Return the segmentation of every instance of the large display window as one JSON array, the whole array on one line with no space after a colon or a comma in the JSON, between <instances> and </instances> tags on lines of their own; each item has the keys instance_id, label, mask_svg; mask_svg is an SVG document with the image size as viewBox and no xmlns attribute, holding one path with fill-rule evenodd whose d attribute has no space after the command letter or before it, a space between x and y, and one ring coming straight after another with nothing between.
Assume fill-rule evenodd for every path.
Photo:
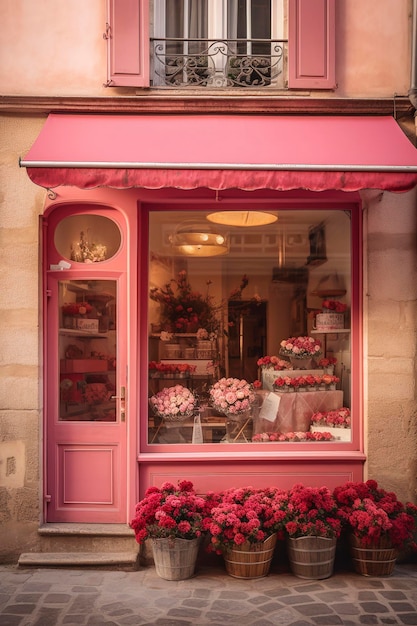
<instances>
[{"instance_id":1,"label":"large display window","mask_svg":"<svg viewBox=\"0 0 417 626\"><path fill-rule=\"evenodd\" d=\"M354 253L355 238L358 234L353 226L353 211L331 207L258 212L226 211L215 215L213 211L150 211L149 216L148 328L148 443L156 448L160 444L277 444L302 443L307 445L350 443L355 422L352 404L353 323L358 324L357 286L353 288L357 262ZM266 217L265 224L259 223L258 217Z\"/></svg>"}]
</instances>

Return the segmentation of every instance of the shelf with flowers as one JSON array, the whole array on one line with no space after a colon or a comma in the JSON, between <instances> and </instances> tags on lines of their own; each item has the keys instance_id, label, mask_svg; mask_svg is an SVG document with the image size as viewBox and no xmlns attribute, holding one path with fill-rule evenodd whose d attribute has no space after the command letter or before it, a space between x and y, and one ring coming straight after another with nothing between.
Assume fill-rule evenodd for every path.
<instances>
[{"instance_id":1,"label":"shelf with flowers","mask_svg":"<svg viewBox=\"0 0 417 626\"><path fill-rule=\"evenodd\" d=\"M283 433L279 432L266 432L254 434L252 437L252 442L296 442L294 443L303 442L320 442L333 441L334 439L333 435L329 432L321 432L301 431L299 432L287 432Z\"/></svg>"},{"instance_id":2,"label":"shelf with flowers","mask_svg":"<svg viewBox=\"0 0 417 626\"><path fill-rule=\"evenodd\" d=\"M227 572L232 576L238 578L259 578L267 575L269 571L279 533L283 530L284 506L280 502L286 503L286 491L275 488L256 489L251 487L245 488L232 488L219 493L220 503L211 510L211 518L207 527L210 539L208 550L223 555Z\"/></svg>"},{"instance_id":3,"label":"shelf with flowers","mask_svg":"<svg viewBox=\"0 0 417 626\"><path fill-rule=\"evenodd\" d=\"M154 361L149 361L149 374L151 378L173 378L177 379L184 378L189 378L192 374L196 372L196 366L186 363L166 363Z\"/></svg>"},{"instance_id":4,"label":"shelf with flowers","mask_svg":"<svg viewBox=\"0 0 417 626\"><path fill-rule=\"evenodd\" d=\"M417 506L410 502L404 503L398 500L396 494L380 488L375 480L369 480L365 482L348 482L334 489L334 497L338 506L344 533L348 536L355 571L363 575L378 576L386 576L392 574L399 551L416 550L417 514Z\"/></svg>"},{"instance_id":5,"label":"shelf with flowers","mask_svg":"<svg viewBox=\"0 0 417 626\"><path fill-rule=\"evenodd\" d=\"M319 376L308 375L304 376L280 376L275 379L273 383L273 391L284 393L285 392L326 391L331 391L336 390L336 384L341 381L337 376L326 374Z\"/></svg>"},{"instance_id":6,"label":"shelf with flowers","mask_svg":"<svg viewBox=\"0 0 417 626\"><path fill-rule=\"evenodd\" d=\"M346 407L342 407L342 408L325 412L318 412L313 414L311 418L311 432L316 433L331 433L334 439L344 441L351 441L351 414L350 409Z\"/></svg>"},{"instance_id":7,"label":"shelf with flowers","mask_svg":"<svg viewBox=\"0 0 417 626\"><path fill-rule=\"evenodd\" d=\"M157 574L167 580L183 580L191 577L194 573L199 548L205 529L208 525L207 517L209 517L211 508L216 504L218 500L213 500L211 495L201 496L196 493L192 482L184 480L178 482L177 486L169 482L163 483L161 487L150 487L146 490L144 498L137 503L134 516L129 525L134 530L136 541L142 546L148 541L152 543L154 561Z\"/></svg>"}]
</instances>

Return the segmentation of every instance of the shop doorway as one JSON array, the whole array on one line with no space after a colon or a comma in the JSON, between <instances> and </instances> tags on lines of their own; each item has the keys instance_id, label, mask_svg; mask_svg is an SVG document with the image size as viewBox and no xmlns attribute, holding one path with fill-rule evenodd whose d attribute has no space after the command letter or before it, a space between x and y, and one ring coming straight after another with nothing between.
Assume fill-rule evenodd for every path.
<instances>
[{"instance_id":1,"label":"shop doorway","mask_svg":"<svg viewBox=\"0 0 417 626\"><path fill-rule=\"evenodd\" d=\"M258 367L257 362L259 358L266 354L267 338L267 302L258 301L239 301L228 301L228 372L230 377L243 378L251 382L258 378Z\"/></svg>"}]
</instances>

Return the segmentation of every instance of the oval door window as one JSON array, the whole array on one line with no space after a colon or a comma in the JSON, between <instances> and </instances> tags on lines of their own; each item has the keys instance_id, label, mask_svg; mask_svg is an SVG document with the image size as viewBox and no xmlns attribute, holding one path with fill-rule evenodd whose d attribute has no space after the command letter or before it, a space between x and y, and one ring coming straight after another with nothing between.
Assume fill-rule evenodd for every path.
<instances>
[{"instance_id":1,"label":"oval door window","mask_svg":"<svg viewBox=\"0 0 417 626\"><path fill-rule=\"evenodd\" d=\"M65 258L78 263L95 263L105 261L115 256L121 245L121 234L119 228L115 222L106 217L94 214L79 214L66 217L56 226L54 241L57 251Z\"/></svg>"}]
</instances>

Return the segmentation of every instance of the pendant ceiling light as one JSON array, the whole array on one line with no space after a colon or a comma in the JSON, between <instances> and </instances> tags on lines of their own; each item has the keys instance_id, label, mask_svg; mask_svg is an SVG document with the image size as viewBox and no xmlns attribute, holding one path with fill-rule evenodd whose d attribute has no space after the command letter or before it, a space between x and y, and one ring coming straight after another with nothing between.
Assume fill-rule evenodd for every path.
<instances>
[{"instance_id":1,"label":"pendant ceiling light","mask_svg":"<svg viewBox=\"0 0 417 626\"><path fill-rule=\"evenodd\" d=\"M223 255L229 252L229 243L226 235L219 232L205 221L186 220L178 225L170 237L173 252L177 254L199 257L206 257Z\"/></svg>"},{"instance_id":2,"label":"pendant ceiling light","mask_svg":"<svg viewBox=\"0 0 417 626\"><path fill-rule=\"evenodd\" d=\"M241 227L252 227L266 225L274 223L279 218L275 215L261 211L221 211L219 212L215 212L207 215L207 219L211 222L226 225Z\"/></svg>"}]
</instances>

